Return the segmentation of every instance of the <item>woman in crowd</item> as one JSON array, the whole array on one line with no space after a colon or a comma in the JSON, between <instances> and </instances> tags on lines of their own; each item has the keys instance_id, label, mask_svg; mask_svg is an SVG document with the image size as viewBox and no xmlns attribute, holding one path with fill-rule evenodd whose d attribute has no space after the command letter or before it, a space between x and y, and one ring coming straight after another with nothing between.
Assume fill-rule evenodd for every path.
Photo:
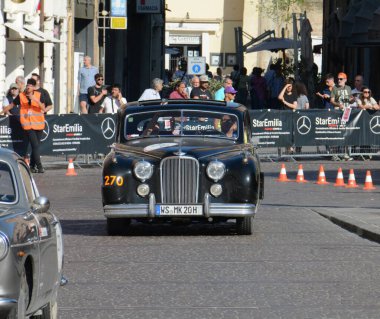
<instances>
[{"instance_id":1,"label":"woman in crowd","mask_svg":"<svg viewBox=\"0 0 380 319\"><path fill-rule=\"evenodd\" d=\"M357 100L358 108L366 110L379 110L380 108L376 101L372 96L372 94L371 90L367 87L363 87L362 90L362 92Z\"/></svg>"},{"instance_id":2,"label":"woman in crowd","mask_svg":"<svg viewBox=\"0 0 380 319\"><path fill-rule=\"evenodd\" d=\"M186 86L185 82L178 81L175 85L175 87L174 91L170 93L169 98L170 99L188 99L189 97L187 94L186 90Z\"/></svg>"},{"instance_id":3,"label":"woman in crowd","mask_svg":"<svg viewBox=\"0 0 380 319\"><path fill-rule=\"evenodd\" d=\"M310 109L309 108L309 101L307 95L307 90L305 84L301 82L296 82L295 84L295 88L297 96L297 109L304 110Z\"/></svg>"},{"instance_id":4,"label":"woman in crowd","mask_svg":"<svg viewBox=\"0 0 380 319\"><path fill-rule=\"evenodd\" d=\"M278 96L279 102L280 100L283 104L283 109L287 110L292 109L297 109L297 96L294 87L294 80L290 78L288 78L285 82L285 84L282 90Z\"/></svg>"}]
</instances>

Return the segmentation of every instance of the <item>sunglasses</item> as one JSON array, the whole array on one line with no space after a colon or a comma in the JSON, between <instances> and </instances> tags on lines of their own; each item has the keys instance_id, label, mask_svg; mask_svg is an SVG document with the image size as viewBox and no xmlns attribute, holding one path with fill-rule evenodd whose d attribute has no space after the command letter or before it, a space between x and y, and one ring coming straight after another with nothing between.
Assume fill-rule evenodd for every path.
<instances>
[{"instance_id":1,"label":"sunglasses","mask_svg":"<svg viewBox=\"0 0 380 319\"><path fill-rule=\"evenodd\" d=\"M370 93L370 91L368 90L364 90L363 93Z\"/></svg>"},{"instance_id":2,"label":"sunglasses","mask_svg":"<svg viewBox=\"0 0 380 319\"><path fill-rule=\"evenodd\" d=\"M103 81L105 79L101 78L98 78L97 81Z\"/></svg>"},{"instance_id":3,"label":"sunglasses","mask_svg":"<svg viewBox=\"0 0 380 319\"><path fill-rule=\"evenodd\" d=\"M338 78L338 80L340 80L341 81L346 79L344 78Z\"/></svg>"}]
</instances>

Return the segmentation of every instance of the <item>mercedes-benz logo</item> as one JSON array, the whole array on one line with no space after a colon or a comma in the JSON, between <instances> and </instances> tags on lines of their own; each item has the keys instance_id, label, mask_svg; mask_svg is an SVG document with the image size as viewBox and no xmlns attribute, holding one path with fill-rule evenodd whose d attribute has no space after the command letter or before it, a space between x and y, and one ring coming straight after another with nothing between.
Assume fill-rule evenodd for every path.
<instances>
[{"instance_id":1,"label":"mercedes-benz logo","mask_svg":"<svg viewBox=\"0 0 380 319\"><path fill-rule=\"evenodd\" d=\"M301 135L305 135L309 133L311 129L311 120L306 116L301 116L297 121L297 130Z\"/></svg>"},{"instance_id":2,"label":"mercedes-benz logo","mask_svg":"<svg viewBox=\"0 0 380 319\"><path fill-rule=\"evenodd\" d=\"M114 120L110 117L106 117L101 124L101 130L104 137L104 138L109 139L113 138L114 134L115 136L116 126Z\"/></svg>"},{"instance_id":3,"label":"mercedes-benz logo","mask_svg":"<svg viewBox=\"0 0 380 319\"><path fill-rule=\"evenodd\" d=\"M45 128L44 128L42 133L41 142L45 141L48 138L50 131L49 125L47 121L45 119L44 123L45 121Z\"/></svg>"},{"instance_id":4,"label":"mercedes-benz logo","mask_svg":"<svg viewBox=\"0 0 380 319\"><path fill-rule=\"evenodd\" d=\"M375 134L380 134L380 116L376 116L372 118L369 124L370 126L370 130Z\"/></svg>"}]
</instances>

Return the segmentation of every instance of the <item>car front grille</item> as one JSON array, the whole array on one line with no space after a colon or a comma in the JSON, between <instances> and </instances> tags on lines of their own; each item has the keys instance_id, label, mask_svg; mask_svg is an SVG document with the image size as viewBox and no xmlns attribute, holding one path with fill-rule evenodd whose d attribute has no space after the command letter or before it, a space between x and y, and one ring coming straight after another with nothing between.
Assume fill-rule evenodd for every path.
<instances>
[{"instance_id":1,"label":"car front grille","mask_svg":"<svg viewBox=\"0 0 380 319\"><path fill-rule=\"evenodd\" d=\"M199 167L199 164L197 160L191 157L181 157L169 157L162 160L161 165L161 181L162 203L169 204L184 204L197 203Z\"/></svg>"}]
</instances>

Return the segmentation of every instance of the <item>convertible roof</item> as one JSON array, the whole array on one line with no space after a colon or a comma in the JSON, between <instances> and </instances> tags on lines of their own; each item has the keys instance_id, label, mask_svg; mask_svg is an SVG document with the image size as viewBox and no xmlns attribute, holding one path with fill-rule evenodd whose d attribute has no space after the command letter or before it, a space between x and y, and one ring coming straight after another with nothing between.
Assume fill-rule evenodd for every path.
<instances>
[{"instance_id":1,"label":"convertible roof","mask_svg":"<svg viewBox=\"0 0 380 319\"><path fill-rule=\"evenodd\" d=\"M133 107L156 106L164 107L166 105L185 106L191 105L202 106L209 106L224 107L236 109L240 109L242 112L246 109L244 106L238 103L213 100L191 99L157 99L155 100L137 101L128 103L125 108Z\"/></svg>"}]
</instances>

